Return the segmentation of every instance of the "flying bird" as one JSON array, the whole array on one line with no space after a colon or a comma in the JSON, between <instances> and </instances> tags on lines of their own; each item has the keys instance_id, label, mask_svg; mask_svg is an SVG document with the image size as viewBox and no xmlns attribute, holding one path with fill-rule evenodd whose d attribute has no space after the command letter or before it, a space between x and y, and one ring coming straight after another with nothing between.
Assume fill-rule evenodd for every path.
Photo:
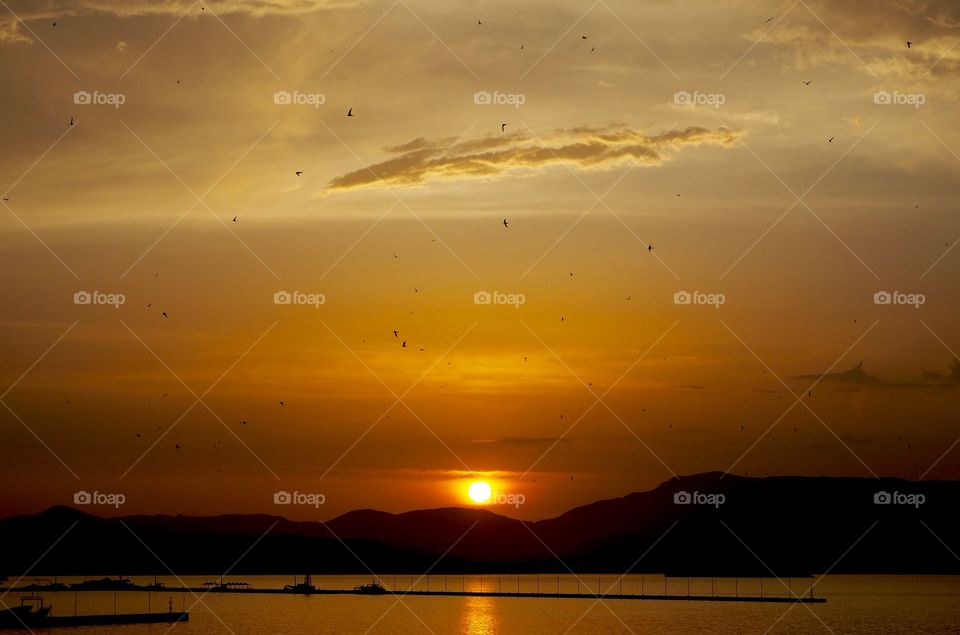
<instances>
[{"instance_id":1,"label":"flying bird","mask_svg":"<svg viewBox=\"0 0 960 635\"><path fill-rule=\"evenodd\" d=\"M503 224L505 228L509 228L509 220L506 218L503 219Z\"/></svg>"},{"instance_id":2,"label":"flying bird","mask_svg":"<svg viewBox=\"0 0 960 635\"><path fill-rule=\"evenodd\" d=\"M165 318L169 318L167 312L162 312L162 316Z\"/></svg>"},{"instance_id":3,"label":"flying bird","mask_svg":"<svg viewBox=\"0 0 960 635\"><path fill-rule=\"evenodd\" d=\"M912 47L912 43L911 41L907 41L906 44L908 49Z\"/></svg>"},{"instance_id":4,"label":"flying bird","mask_svg":"<svg viewBox=\"0 0 960 635\"><path fill-rule=\"evenodd\" d=\"M651 244L649 244L647 248L649 253L653 251L653 245Z\"/></svg>"},{"instance_id":5,"label":"flying bird","mask_svg":"<svg viewBox=\"0 0 960 635\"><path fill-rule=\"evenodd\" d=\"M182 448L181 444L179 443L176 444L176 449L178 450Z\"/></svg>"},{"instance_id":6,"label":"flying bird","mask_svg":"<svg viewBox=\"0 0 960 635\"><path fill-rule=\"evenodd\" d=\"M405 339L402 343L402 348L406 348L407 346L407 342Z\"/></svg>"},{"instance_id":7,"label":"flying bird","mask_svg":"<svg viewBox=\"0 0 960 635\"><path fill-rule=\"evenodd\" d=\"M232 220L232 222L237 222L237 216L234 216Z\"/></svg>"},{"instance_id":8,"label":"flying bird","mask_svg":"<svg viewBox=\"0 0 960 635\"><path fill-rule=\"evenodd\" d=\"M398 330L393 330L394 337L397 338L398 336Z\"/></svg>"},{"instance_id":9,"label":"flying bird","mask_svg":"<svg viewBox=\"0 0 960 635\"><path fill-rule=\"evenodd\" d=\"M301 171L296 171L295 173L298 177L302 175L303 172Z\"/></svg>"},{"instance_id":10,"label":"flying bird","mask_svg":"<svg viewBox=\"0 0 960 635\"><path fill-rule=\"evenodd\" d=\"M73 126L75 122L74 117L71 116L70 121L68 125L71 126Z\"/></svg>"},{"instance_id":11,"label":"flying bird","mask_svg":"<svg viewBox=\"0 0 960 635\"><path fill-rule=\"evenodd\" d=\"M812 80L808 80L810 81L803 81L804 84L808 86L812 83Z\"/></svg>"},{"instance_id":12,"label":"flying bird","mask_svg":"<svg viewBox=\"0 0 960 635\"><path fill-rule=\"evenodd\" d=\"M766 20L765 23L768 23L774 19L774 16L772 16Z\"/></svg>"},{"instance_id":13,"label":"flying bird","mask_svg":"<svg viewBox=\"0 0 960 635\"><path fill-rule=\"evenodd\" d=\"M482 21L478 18L478 25L482 25Z\"/></svg>"},{"instance_id":14,"label":"flying bird","mask_svg":"<svg viewBox=\"0 0 960 635\"><path fill-rule=\"evenodd\" d=\"M585 40L589 38L585 35L582 35L581 38Z\"/></svg>"},{"instance_id":15,"label":"flying bird","mask_svg":"<svg viewBox=\"0 0 960 635\"><path fill-rule=\"evenodd\" d=\"M501 126L501 132L504 132L506 127L507 123L502 123Z\"/></svg>"},{"instance_id":16,"label":"flying bird","mask_svg":"<svg viewBox=\"0 0 960 635\"><path fill-rule=\"evenodd\" d=\"M352 107L348 109L348 111L347 116L350 117L354 116L352 113Z\"/></svg>"},{"instance_id":17,"label":"flying bird","mask_svg":"<svg viewBox=\"0 0 960 635\"><path fill-rule=\"evenodd\" d=\"M828 139L828 143L832 143L832 141L833 141L835 137L831 137Z\"/></svg>"},{"instance_id":18,"label":"flying bird","mask_svg":"<svg viewBox=\"0 0 960 635\"><path fill-rule=\"evenodd\" d=\"M285 401L280 401L278 402L281 407L285 407L286 405Z\"/></svg>"}]
</instances>

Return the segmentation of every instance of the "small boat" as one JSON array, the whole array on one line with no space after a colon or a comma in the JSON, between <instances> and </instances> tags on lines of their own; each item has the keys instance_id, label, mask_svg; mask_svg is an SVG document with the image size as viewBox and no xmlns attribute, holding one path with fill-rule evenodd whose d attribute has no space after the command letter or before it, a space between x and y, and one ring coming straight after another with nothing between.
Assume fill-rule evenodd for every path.
<instances>
[{"instance_id":1,"label":"small boat","mask_svg":"<svg viewBox=\"0 0 960 635\"><path fill-rule=\"evenodd\" d=\"M41 596L31 594L26 596L21 597L19 606L3 610L0 610L0 628L18 628L29 627L30 624L35 624L48 616L52 607L45 605Z\"/></svg>"},{"instance_id":2,"label":"small boat","mask_svg":"<svg viewBox=\"0 0 960 635\"><path fill-rule=\"evenodd\" d=\"M354 593L370 595L382 595L387 593L387 590L380 584L374 581L370 583L359 585L354 588Z\"/></svg>"},{"instance_id":3,"label":"small boat","mask_svg":"<svg viewBox=\"0 0 960 635\"><path fill-rule=\"evenodd\" d=\"M130 580L122 577L115 580L107 577L101 579L84 581L83 582L71 584L70 588L76 590L94 590L113 591L132 590L138 587Z\"/></svg>"},{"instance_id":4,"label":"small boat","mask_svg":"<svg viewBox=\"0 0 960 635\"><path fill-rule=\"evenodd\" d=\"M305 575L303 582L298 583L295 575L294 585L285 585L284 590L289 592L296 593L309 594L314 593L316 589L312 582L312 577L309 575Z\"/></svg>"},{"instance_id":5,"label":"small boat","mask_svg":"<svg viewBox=\"0 0 960 635\"><path fill-rule=\"evenodd\" d=\"M225 582L221 581L210 581L204 582L202 586L211 591L236 591L247 590L251 585L247 582L242 581L234 582Z\"/></svg>"}]
</instances>

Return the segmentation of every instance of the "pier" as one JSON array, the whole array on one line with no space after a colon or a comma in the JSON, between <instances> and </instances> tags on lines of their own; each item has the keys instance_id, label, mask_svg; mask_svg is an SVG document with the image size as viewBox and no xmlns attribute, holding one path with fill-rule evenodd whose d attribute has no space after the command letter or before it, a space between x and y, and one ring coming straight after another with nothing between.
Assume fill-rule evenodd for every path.
<instances>
[{"instance_id":1,"label":"pier","mask_svg":"<svg viewBox=\"0 0 960 635\"><path fill-rule=\"evenodd\" d=\"M282 587L256 587L244 582L208 582L199 587L152 585L137 585L127 582L110 590L114 593L140 592L145 593L233 594L278 595L383 595L397 597L410 596L571 599L616 600L684 601L741 603L816 604L826 603L826 598L813 596L812 590L797 595L791 586L775 594L765 593L761 579L758 593L741 593L740 579L735 580L734 593L715 593L712 579L709 592L693 591L688 578L686 592L668 592L666 578L662 587L651 593L641 585L638 593L624 592L623 585L619 585L616 592L599 592L585 587L581 590L579 578L576 592L561 590L559 580L554 584L551 576L542 581L550 586L544 589L538 576L536 582L536 590L521 589L519 578L511 579L510 589L504 589L502 576L479 576L479 589L468 589L464 576L443 576L425 577L416 581L426 585L426 589L415 587L412 575L410 587L401 589L393 575L393 585L383 586L382 582L392 576L381 576L373 583L351 588L316 588L307 576L304 582ZM67 588L50 589L51 592L84 593L103 589L72 585ZM14 589L0 589L0 593L18 591ZM448 578L454 583L453 588L448 587ZM443 584L437 584L437 578L441 578ZM597 589L602 588L598 577ZM485 582L491 586L484 589ZM41 590L33 587L34 592Z\"/></svg>"}]
</instances>

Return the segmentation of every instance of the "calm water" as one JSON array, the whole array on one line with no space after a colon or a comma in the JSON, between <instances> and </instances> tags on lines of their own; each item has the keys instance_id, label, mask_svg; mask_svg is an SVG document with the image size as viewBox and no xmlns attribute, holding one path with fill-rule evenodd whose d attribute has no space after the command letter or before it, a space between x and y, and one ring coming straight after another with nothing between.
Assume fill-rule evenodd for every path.
<instances>
[{"instance_id":1,"label":"calm water","mask_svg":"<svg viewBox=\"0 0 960 635\"><path fill-rule=\"evenodd\" d=\"M816 594L828 598L828 603L815 606L609 600L600 605L592 599L405 597L400 604L393 596L304 596L207 594L201 601L189 593L129 592L46 593L44 597L58 615L80 614L112 612L130 612L165 611L171 596L176 609L190 609L190 622L172 627L171 635L206 635L212 633L260 634L373 633L464 633L474 635L503 633L826 633L828 628L836 633L960 633L960 576L830 576L817 583ZM168 624L70 629L61 632L164 635L171 628ZM656 576L630 576L623 579L623 593L639 593L642 584L647 593L663 593L664 578ZM536 591L537 576L501 576L501 590ZM321 588L350 588L370 577L314 577L314 584ZM480 577L447 577L448 589L480 590ZM242 579L257 587L280 587L292 579L268 576L247 576ZM711 580L698 579L690 582L692 594L711 594ZM667 589L674 595L687 594L687 580L670 578ZM409 588L411 578L386 576L382 581L386 587ZM558 581L562 592L577 592L577 578L562 575ZM786 594L786 588L772 579L764 582L764 595ZM713 581L716 594L734 594L733 580ZM541 590L555 592L558 582L557 576L540 576ZM618 592L617 576L603 576L599 582L603 590ZM597 590L597 576L583 576L580 582L583 592ZM758 594L759 583L740 581L740 594ZM483 576L483 590L496 590L497 576ZM811 580L793 580L794 593L802 594ZM210 577L183 577L188 586L199 586ZM430 589L443 589L443 576L431 576ZM18 604L20 594L12 592L2 600L9 605ZM171 587L179 584L175 578L160 578ZM153 578L133 578L136 583L149 583ZM61 578L62 582L73 582L77 578ZM416 588L427 589L425 579Z\"/></svg>"}]
</instances>

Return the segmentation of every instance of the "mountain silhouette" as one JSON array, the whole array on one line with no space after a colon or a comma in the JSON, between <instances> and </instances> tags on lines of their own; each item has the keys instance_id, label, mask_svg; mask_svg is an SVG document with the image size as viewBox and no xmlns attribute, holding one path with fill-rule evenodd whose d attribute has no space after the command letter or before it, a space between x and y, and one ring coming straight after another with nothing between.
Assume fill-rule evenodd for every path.
<instances>
[{"instance_id":1,"label":"mountain silhouette","mask_svg":"<svg viewBox=\"0 0 960 635\"><path fill-rule=\"evenodd\" d=\"M0 562L0 576L22 574L53 544L31 573L42 575L148 575L176 573L212 575L235 566L233 574L367 574L369 568L380 574L448 573L605 572L649 572L696 576L799 576L832 570L836 573L960 573L960 565L944 545L960 546L960 517L954 512L960 497L960 482L828 477L749 477L708 473L671 479L651 490L587 504L553 518L531 522L510 518L485 508L448 508L419 510L396 514L366 509L349 512L326 522L294 521L271 515L221 515L217 516L147 515L103 518L61 505L37 514L0 519L0 540L10 547Z\"/></svg>"}]
</instances>

